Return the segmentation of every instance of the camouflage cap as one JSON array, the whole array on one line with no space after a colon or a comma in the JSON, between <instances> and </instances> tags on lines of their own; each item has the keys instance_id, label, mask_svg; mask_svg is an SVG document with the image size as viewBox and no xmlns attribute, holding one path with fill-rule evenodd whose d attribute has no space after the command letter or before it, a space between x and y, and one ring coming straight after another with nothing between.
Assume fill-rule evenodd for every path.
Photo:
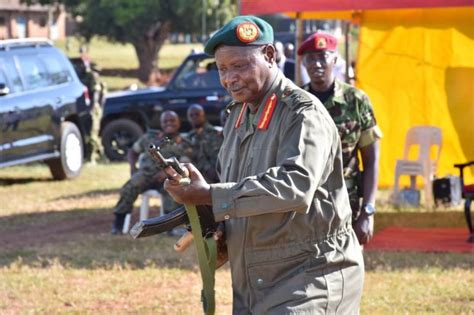
<instances>
[{"instance_id":1,"label":"camouflage cap","mask_svg":"<svg viewBox=\"0 0 474 315\"><path fill-rule=\"evenodd\" d=\"M338 42L336 37L327 33L315 33L306 39L301 45L297 51L298 55L303 55L304 53L311 52L335 51L336 51Z\"/></svg>"},{"instance_id":2,"label":"camouflage cap","mask_svg":"<svg viewBox=\"0 0 474 315\"><path fill-rule=\"evenodd\" d=\"M255 46L268 44L272 44L274 40L273 30L270 24L260 18L253 16L237 16L217 31L207 42L204 49L205 53L211 56L214 56L215 49L220 45L237 46Z\"/></svg>"}]
</instances>

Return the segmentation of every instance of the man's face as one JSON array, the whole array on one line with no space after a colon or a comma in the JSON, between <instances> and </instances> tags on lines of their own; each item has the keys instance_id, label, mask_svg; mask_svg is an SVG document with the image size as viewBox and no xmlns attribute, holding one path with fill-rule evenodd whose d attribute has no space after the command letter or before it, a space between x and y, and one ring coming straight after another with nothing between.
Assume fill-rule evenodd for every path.
<instances>
[{"instance_id":1,"label":"man's face","mask_svg":"<svg viewBox=\"0 0 474 315\"><path fill-rule=\"evenodd\" d=\"M175 114L170 112L167 112L163 113L160 120L161 120L161 125L162 129L165 133L169 135L176 134L179 132L180 124L179 117Z\"/></svg>"},{"instance_id":2,"label":"man's face","mask_svg":"<svg viewBox=\"0 0 474 315\"><path fill-rule=\"evenodd\" d=\"M270 68L275 57L275 51L273 46L258 47L230 46L219 46L215 52L216 63L219 71L220 81L222 85L237 102L248 102L254 104L262 99L266 91L265 86L270 76Z\"/></svg>"},{"instance_id":3,"label":"man's face","mask_svg":"<svg viewBox=\"0 0 474 315\"><path fill-rule=\"evenodd\" d=\"M205 114L203 110L198 108L190 108L187 114L187 117L190 124L191 124L192 128L199 128L203 126L205 122Z\"/></svg>"},{"instance_id":4,"label":"man's face","mask_svg":"<svg viewBox=\"0 0 474 315\"><path fill-rule=\"evenodd\" d=\"M325 52L312 52L304 54L302 59L305 67L311 80L312 86L317 88L318 91L326 91L332 84L334 80L333 69L336 62L336 53L327 51Z\"/></svg>"}]
</instances>

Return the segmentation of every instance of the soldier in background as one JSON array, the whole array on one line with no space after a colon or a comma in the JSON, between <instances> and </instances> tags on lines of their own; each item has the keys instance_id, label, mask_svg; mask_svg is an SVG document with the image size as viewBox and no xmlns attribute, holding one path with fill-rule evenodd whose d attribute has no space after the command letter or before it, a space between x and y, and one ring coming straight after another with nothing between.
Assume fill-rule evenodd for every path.
<instances>
[{"instance_id":1,"label":"soldier in background","mask_svg":"<svg viewBox=\"0 0 474 315\"><path fill-rule=\"evenodd\" d=\"M301 88L315 95L324 105L333 119L338 129L341 140L345 183L348 190L352 211L353 227L360 244L365 244L373 237L376 190L377 192L379 152L379 140L382 134L376 122L371 104L366 94L362 91L337 79L333 71L337 61L337 40L334 36L324 33L315 33L302 43L298 50L298 54L302 56L302 60L312 81ZM361 155L364 169L363 176L360 171L358 151Z\"/></svg>"},{"instance_id":2,"label":"soldier in background","mask_svg":"<svg viewBox=\"0 0 474 315\"><path fill-rule=\"evenodd\" d=\"M188 107L187 116L188 120L193 129L188 134L187 138L192 148L192 154L191 159L193 163L204 176L207 182L213 183L218 182L218 177L216 171L217 156L223 140L222 133L220 132L206 120L205 112L202 106L195 104Z\"/></svg>"},{"instance_id":3,"label":"soldier in background","mask_svg":"<svg viewBox=\"0 0 474 315\"><path fill-rule=\"evenodd\" d=\"M106 83L100 80L100 68L93 62L88 54L85 46L81 44L80 51L80 58L79 62L73 62L76 71L81 81L88 89L92 107L91 113L92 117L92 126L90 136L86 137L85 141L86 151L86 160L87 160L93 163L100 161L104 156L104 152L99 133L100 131L100 123L102 116L102 110L105 100L105 96L107 92L107 88Z\"/></svg>"},{"instance_id":4,"label":"soldier in background","mask_svg":"<svg viewBox=\"0 0 474 315\"><path fill-rule=\"evenodd\" d=\"M148 155L147 150L151 144L158 146L164 157L167 158L174 156L183 162L191 161L185 157L191 155L189 144L179 135L180 123L178 115L173 111L166 111L161 114L159 119L162 130L154 129L149 129L143 136L138 139L128 151L127 158L130 165L131 177L122 188L120 194L120 198L114 210L115 217L112 229L112 234L122 234L123 227L125 216L133 211L133 205L139 194L150 189L158 189L162 195L162 206L165 212L170 212L179 206L168 194L162 187L163 182L166 177L164 173L153 159ZM156 116L150 122L150 128L158 128Z\"/></svg>"}]
</instances>

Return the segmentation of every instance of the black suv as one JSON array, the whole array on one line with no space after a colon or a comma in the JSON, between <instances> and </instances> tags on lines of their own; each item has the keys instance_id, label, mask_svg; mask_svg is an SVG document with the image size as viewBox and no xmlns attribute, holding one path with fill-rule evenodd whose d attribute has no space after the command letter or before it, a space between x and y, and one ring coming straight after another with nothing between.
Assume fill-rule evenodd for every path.
<instances>
[{"instance_id":1,"label":"black suv","mask_svg":"<svg viewBox=\"0 0 474 315\"><path fill-rule=\"evenodd\" d=\"M91 117L91 104L87 89L79 80L69 60L46 39L22 39L20 40L0 40L0 167L4 167L38 161L43 161L47 163L54 178L60 180L78 176L83 165L84 157L84 138L90 135L92 122Z\"/></svg>"},{"instance_id":2,"label":"black suv","mask_svg":"<svg viewBox=\"0 0 474 315\"><path fill-rule=\"evenodd\" d=\"M107 94L101 123L101 136L106 156L111 160L125 160L127 150L144 131L150 125L150 121L158 118L163 110L172 110L177 112L181 120L183 131L190 130L186 118L186 112L188 107L193 104L200 104L205 110L208 120L215 125L220 125L220 112L231 99L225 89L221 86L215 60L203 53L191 53L183 62L176 71L167 86L158 88L149 88L116 92Z\"/></svg>"}]
</instances>

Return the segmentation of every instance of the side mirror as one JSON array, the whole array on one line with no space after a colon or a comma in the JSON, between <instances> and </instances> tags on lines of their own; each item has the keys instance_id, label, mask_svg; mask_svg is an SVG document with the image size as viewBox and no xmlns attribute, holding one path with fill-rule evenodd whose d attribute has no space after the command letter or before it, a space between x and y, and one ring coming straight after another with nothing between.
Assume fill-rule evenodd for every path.
<instances>
[{"instance_id":1,"label":"side mirror","mask_svg":"<svg viewBox=\"0 0 474 315\"><path fill-rule=\"evenodd\" d=\"M3 83L0 83L0 96L4 96L9 94L10 92L9 88Z\"/></svg>"}]
</instances>

